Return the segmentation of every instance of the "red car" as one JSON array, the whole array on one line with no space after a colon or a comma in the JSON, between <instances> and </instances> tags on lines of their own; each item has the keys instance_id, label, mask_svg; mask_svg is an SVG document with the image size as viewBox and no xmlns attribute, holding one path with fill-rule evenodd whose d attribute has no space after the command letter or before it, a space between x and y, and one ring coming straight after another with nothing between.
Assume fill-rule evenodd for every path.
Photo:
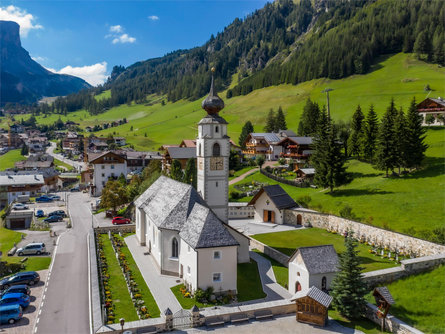
<instances>
[{"instance_id":1,"label":"red car","mask_svg":"<svg viewBox=\"0 0 445 334\"><path fill-rule=\"evenodd\" d=\"M112 223L113 225L122 224L127 224L131 222L131 220L127 218L121 217L115 217L112 219Z\"/></svg>"}]
</instances>

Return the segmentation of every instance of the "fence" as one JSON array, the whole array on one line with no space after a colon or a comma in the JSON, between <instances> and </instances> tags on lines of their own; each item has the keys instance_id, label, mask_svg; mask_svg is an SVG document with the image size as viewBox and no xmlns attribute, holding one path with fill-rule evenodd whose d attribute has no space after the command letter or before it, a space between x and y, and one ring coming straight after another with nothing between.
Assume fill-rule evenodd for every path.
<instances>
[{"instance_id":1,"label":"fence","mask_svg":"<svg viewBox=\"0 0 445 334\"><path fill-rule=\"evenodd\" d=\"M275 175L266 171L267 170L261 169L260 168L260 173L261 173L269 178L270 178L281 183L284 183L293 186L302 188L306 188L310 186L311 185L307 182L298 182L293 180L289 180Z\"/></svg>"}]
</instances>

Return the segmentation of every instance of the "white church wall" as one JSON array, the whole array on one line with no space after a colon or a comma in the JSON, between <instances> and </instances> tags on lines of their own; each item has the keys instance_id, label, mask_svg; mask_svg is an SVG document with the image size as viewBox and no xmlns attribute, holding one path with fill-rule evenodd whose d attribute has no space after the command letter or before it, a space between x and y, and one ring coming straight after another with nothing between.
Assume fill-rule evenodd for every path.
<instances>
[{"instance_id":1,"label":"white church wall","mask_svg":"<svg viewBox=\"0 0 445 334\"><path fill-rule=\"evenodd\" d=\"M166 230L160 230L161 234L161 252L162 256L161 261L161 272L164 274L175 275L179 274L179 255L181 251L180 244L180 239L178 231ZM173 248L172 246L174 237L176 239L178 247L178 257L174 257L172 252Z\"/></svg>"},{"instance_id":2,"label":"white church wall","mask_svg":"<svg viewBox=\"0 0 445 334\"><path fill-rule=\"evenodd\" d=\"M180 274L181 272L181 265L182 267L182 273L185 285L191 290L194 291L197 289L197 252L184 241L181 238L180 247L181 251L179 255L179 262Z\"/></svg>"},{"instance_id":3,"label":"white church wall","mask_svg":"<svg viewBox=\"0 0 445 334\"><path fill-rule=\"evenodd\" d=\"M255 209L255 219L258 220L263 221L264 219L263 214L264 216L264 210L273 211L274 213L274 223L279 224L283 224L283 212L278 209L265 192L264 191L256 201L254 205Z\"/></svg>"},{"instance_id":4,"label":"white church wall","mask_svg":"<svg viewBox=\"0 0 445 334\"><path fill-rule=\"evenodd\" d=\"M298 258L289 263L289 270L288 291L292 294L296 294L296 283L299 282L301 286L301 290L306 290L310 288L310 281L309 274L305 267L302 263L302 260Z\"/></svg>"},{"instance_id":5,"label":"white church wall","mask_svg":"<svg viewBox=\"0 0 445 334\"><path fill-rule=\"evenodd\" d=\"M223 247L198 249L198 287L202 289L206 289L211 286L214 289L215 293L224 292L230 290L234 293L237 289L237 246L231 246L229 247ZM216 251L220 251L220 258L215 260L214 256ZM214 276L220 273L220 281L214 281Z\"/></svg>"}]
</instances>

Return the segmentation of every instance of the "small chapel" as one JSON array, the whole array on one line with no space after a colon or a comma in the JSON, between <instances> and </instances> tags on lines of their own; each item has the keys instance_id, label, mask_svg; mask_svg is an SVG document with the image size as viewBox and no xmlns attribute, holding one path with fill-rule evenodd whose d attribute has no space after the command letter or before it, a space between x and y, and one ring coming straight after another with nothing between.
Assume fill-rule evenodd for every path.
<instances>
[{"instance_id":1,"label":"small chapel","mask_svg":"<svg viewBox=\"0 0 445 334\"><path fill-rule=\"evenodd\" d=\"M198 288L205 289L211 286L216 293L237 292L237 263L249 262L249 242L246 237L228 225L228 190L230 139L227 133L227 122L218 114L224 107L224 102L215 92L213 74L209 95L202 103L202 107L207 113L198 124L198 136L196 140L197 172L197 190L190 185L162 176L156 181L135 201L136 211L136 236L140 245L146 247L161 273L181 277L188 289L193 292Z\"/></svg>"}]
</instances>

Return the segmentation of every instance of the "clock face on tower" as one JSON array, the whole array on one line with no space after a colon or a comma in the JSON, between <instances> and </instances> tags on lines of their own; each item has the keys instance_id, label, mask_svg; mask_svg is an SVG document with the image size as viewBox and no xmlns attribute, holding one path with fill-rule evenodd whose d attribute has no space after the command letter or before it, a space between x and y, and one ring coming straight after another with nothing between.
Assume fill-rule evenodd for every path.
<instances>
[{"instance_id":1,"label":"clock face on tower","mask_svg":"<svg viewBox=\"0 0 445 334\"><path fill-rule=\"evenodd\" d=\"M210 170L223 170L224 168L224 162L223 157L211 157L210 164Z\"/></svg>"}]
</instances>

